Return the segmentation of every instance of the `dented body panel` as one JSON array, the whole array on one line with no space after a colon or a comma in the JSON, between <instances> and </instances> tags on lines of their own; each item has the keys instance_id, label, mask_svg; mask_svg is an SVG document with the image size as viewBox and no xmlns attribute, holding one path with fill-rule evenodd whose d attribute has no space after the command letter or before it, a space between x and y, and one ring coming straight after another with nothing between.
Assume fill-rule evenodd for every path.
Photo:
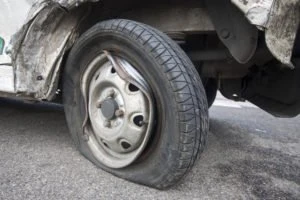
<instances>
[{"instance_id":1,"label":"dented body panel","mask_svg":"<svg viewBox=\"0 0 300 200\"><path fill-rule=\"evenodd\" d=\"M286 1L278 0L231 0L234 4L240 8L245 14L245 15L251 24L258 26L259 29L265 31L266 43L271 53L281 62L290 68L294 68L294 65L291 61L292 53L297 32L299 24L300 16L300 0L290 0Z\"/></svg>"},{"instance_id":2,"label":"dented body panel","mask_svg":"<svg viewBox=\"0 0 300 200\"><path fill-rule=\"evenodd\" d=\"M291 61L292 57L293 49L296 37L297 31L299 29L300 15L300 0L290 0L288 1L275 1L272 8L269 19L267 24L265 33L266 43L269 49L276 58L281 62L293 69L295 64Z\"/></svg>"},{"instance_id":3,"label":"dented body panel","mask_svg":"<svg viewBox=\"0 0 300 200\"><path fill-rule=\"evenodd\" d=\"M235 4L245 15L250 22L251 24L264 28L266 27L269 19L270 11L271 13L272 6L275 0L231 0L233 4Z\"/></svg>"},{"instance_id":4,"label":"dented body panel","mask_svg":"<svg viewBox=\"0 0 300 200\"><path fill-rule=\"evenodd\" d=\"M15 1L17 3L1 0L6 12L1 12L1 19L7 19L5 15L9 16L8 20L2 21L0 25L0 35L6 43L4 54L0 56L0 62L12 65L14 70L14 93L23 96L29 96L35 99L51 99L56 90L61 63L66 50L74 43L76 36L76 28L81 19L85 16L83 12L72 12L71 9L85 2L95 2L95 0L78 1L72 0L47 0L43 1L25 0ZM23 6L22 12L17 16L13 11L15 6Z\"/></svg>"},{"instance_id":5,"label":"dented body panel","mask_svg":"<svg viewBox=\"0 0 300 200\"><path fill-rule=\"evenodd\" d=\"M0 55L0 65L12 66L14 74L14 89L11 93L22 96L29 96L35 99L44 100L44 99L51 100L56 92L62 61L66 52L74 43L78 37L77 27L88 13L73 8L79 7L83 4L89 2L97 2L100 0L20 0L16 1L0 0L2 6L0 14L0 36L4 39L5 43L4 54ZM241 10L251 24L255 25L259 29L265 32L267 45L274 56L286 66L292 68L293 64L291 61L292 51L299 23L299 0L279 1L281 0L231 0L231 2ZM23 6L22 13L13 12L15 6Z\"/></svg>"}]
</instances>

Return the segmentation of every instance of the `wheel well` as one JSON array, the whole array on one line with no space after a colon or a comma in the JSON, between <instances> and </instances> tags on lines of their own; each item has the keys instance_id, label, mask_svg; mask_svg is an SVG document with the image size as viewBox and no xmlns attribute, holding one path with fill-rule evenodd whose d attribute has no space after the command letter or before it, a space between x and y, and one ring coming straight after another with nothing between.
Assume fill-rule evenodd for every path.
<instances>
[{"instance_id":1,"label":"wheel well","mask_svg":"<svg viewBox=\"0 0 300 200\"><path fill-rule=\"evenodd\" d=\"M89 3L90 7L89 13L85 20L79 26L79 36L98 22L109 19L116 18L128 19L144 23L153 27L165 33L179 44L192 60L202 76L212 78L240 78L245 76L255 60L263 58L267 61L271 60L268 49L263 45L264 41L263 34L259 34L257 28L251 25L247 20L243 13L236 8L230 1L224 0L190 0L186 1L174 0L160 0L146 1L130 0L125 2L118 0L104 0L98 3Z\"/></svg>"},{"instance_id":2,"label":"wheel well","mask_svg":"<svg viewBox=\"0 0 300 200\"><path fill-rule=\"evenodd\" d=\"M235 13L234 17L228 18L223 16L225 12L221 7L217 7L215 1L192 0L184 1L176 0L171 2L170 0L155 0L147 2L135 0L124 1L116 0L104 0L97 3L88 3L75 9L84 9L87 14L85 18L78 26L78 37L97 23L108 19L117 18L129 19L145 23L156 28L165 33L179 44L188 55L193 62L201 76L206 78L225 79L239 79L246 76L249 72L249 68L256 64L261 65L273 58L265 47L263 34L256 36L257 32L245 19L241 12L236 9L230 2L221 1L225 8ZM238 55L241 43L244 39L250 42L242 45L245 51ZM230 38L222 38L224 30L228 31ZM242 32L234 32L236 26L242 26ZM215 7L219 13L211 12ZM64 60L66 60L68 53L64 54ZM235 36L239 36L239 40L234 40ZM248 34L248 29L253 30ZM62 81L60 77L59 87ZM244 63L240 64L241 59ZM260 63L257 63L258 59Z\"/></svg>"},{"instance_id":3,"label":"wheel well","mask_svg":"<svg viewBox=\"0 0 300 200\"><path fill-rule=\"evenodd\" d=\"M85 32L96 24L102 21L115 18L119 18L128 19L144 23L158 29L166 34L181 45L183 49L187 51L186 47L190 49L195 49L196 45L193 47L186 46L195 42L199 43L206 34L211 34L216 36L214 26L202 0L192 0L184 1L176 0L171 2L170 0L156 0L145 2L146 1L131 0L127 1L113 0L104 0L96 3L86 3L71 10L74 12L85 12L86 14L84 19L78 24L76 38L78 38ZM64 55L63 61L61 65L64 69L65 62L68 56L68 50ZM62 75L59 76L58 87L61 91L62 79ZM196 46L202 47L200 43ZM56 99L60 99L59 95ZM71 49L72 45L68 48ZM62 68L61 72L64 73Z\"/></svg>"}]
</instances>

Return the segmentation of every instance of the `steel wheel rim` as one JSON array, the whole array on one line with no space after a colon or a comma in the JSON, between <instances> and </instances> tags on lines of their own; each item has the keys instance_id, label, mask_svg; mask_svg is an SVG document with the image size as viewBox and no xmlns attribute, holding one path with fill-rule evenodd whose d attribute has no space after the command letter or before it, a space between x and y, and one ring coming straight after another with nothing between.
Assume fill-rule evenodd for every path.
<instances>
[{"instance_id":1,"label":"steel wheel rim","mask_svg":"<svg viewBox=\"0 0 300 200\"><path fill-rule=\"evenodd\" d=\"M87 143L95 158L106 166L112 168L123 168L131 164L141 155L149 140L151 131L153 127L153 119L154 113L153 104L153 100L150 87L142 76L135 69L131 64L124 59L117 56L113 56L106 51L91 62L83 76L82 83L82 92L86 98L88 114L88 119L84 129L88 134L89 137Z\"/></svg>"}]
</instances>

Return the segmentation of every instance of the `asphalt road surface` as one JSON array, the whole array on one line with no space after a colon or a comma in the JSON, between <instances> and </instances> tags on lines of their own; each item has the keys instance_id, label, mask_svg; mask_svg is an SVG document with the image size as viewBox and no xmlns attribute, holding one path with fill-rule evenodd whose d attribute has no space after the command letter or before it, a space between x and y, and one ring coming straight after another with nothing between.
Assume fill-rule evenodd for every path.
<instances>
[{"instance_id":1,"label":"asphalt road surface","mask_svg":"<svg viewBox=\"0 0 300 200\"><path fill-rule=\"evenodd\" d=\"M173 199L300 199L300 118L288 119L278 119L273 117L248 103L233 103L219 97L210 112L211 120L211 127L207 149L186 178L175 187L167 191L159 191L125 181L115 177L97 168L78 153L73 144L67 129L62 107L44 104L33 105L4 100L0 100L0 199L51 199L55 200L60 199Z\"/></svg>"}]
</instances>

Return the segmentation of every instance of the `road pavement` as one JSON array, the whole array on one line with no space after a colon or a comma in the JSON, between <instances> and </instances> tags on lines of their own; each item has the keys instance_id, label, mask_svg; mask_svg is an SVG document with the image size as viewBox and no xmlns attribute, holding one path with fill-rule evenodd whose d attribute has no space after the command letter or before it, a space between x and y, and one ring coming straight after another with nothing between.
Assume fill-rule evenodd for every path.
<instances>
[{"instance_id":1,"label":"road pavement","mask_svg":"<svg viewBox=\"0 0 300 200\"><path fill-rule=\"evenodd\" d=\"M0 199L15 199L19 200L30 199L128 199L237 199L300 199L300 118L288 119L278 119L262 111L249 103L237 103L231 102L219 96L217 101L210 111L211 125L207 148L186 178L170 190L160 191L125 181L109 174L96 167L82 156L74 147L66 125L62 106L46 104L27 104L0 99Z\"/></svg>"}]
</instances>

